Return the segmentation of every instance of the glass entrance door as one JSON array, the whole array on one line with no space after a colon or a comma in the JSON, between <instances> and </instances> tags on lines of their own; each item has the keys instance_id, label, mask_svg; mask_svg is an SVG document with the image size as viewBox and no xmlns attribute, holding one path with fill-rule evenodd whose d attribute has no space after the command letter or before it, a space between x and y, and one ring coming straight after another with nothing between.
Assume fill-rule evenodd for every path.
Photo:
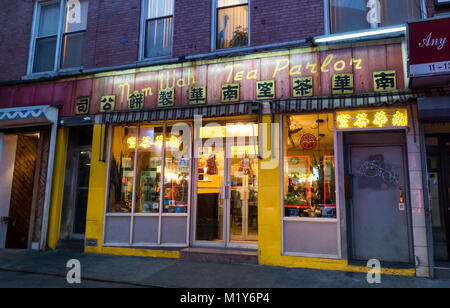
<instances>
[{"instance_id":1,"label":"glass entrance door","mask_svg":"<svg viewBox=\"0 0 450 308\"><path fill-rule=\"evenodd\" d=\"M257 136L257 127L253 124L245 125L231 125L215 127L214 132L204 132L201 144L196 147L195 153L197 153L196 162L197 179L195 193L196 204L195 215L195 221L194 244L198 246L206 246L256 248L258 237L257 197L258 187Z\"/></svg>"},{"instance_id":2,"label":"glass entrance door","mask_svg":"<svg viewBox=\"0 0 450 308\"><path fill-rule=\"evenodd\" d=\"M255 145L251 144L243 145L232 145L230 149L231 153L230 162L231 191L230 200L230 242L245 242L256 243L258 236L257 209L258 177L258 168L257 155L255 151Z\"/></svg>"},{"instance_id":3,"label":"glass entrance door","mask_svg":"<svg viewBox=\"0 0 450 308\"><path fill-rule=\"evenodd\" d=\"M213 146L203 146L197 148L197 167L196 222L196 241L210 241L219 244L224 242L224 221L225 187L227 182L225 179L225 152L223 147L211 145Z\"/></svg>"}]
</instances>

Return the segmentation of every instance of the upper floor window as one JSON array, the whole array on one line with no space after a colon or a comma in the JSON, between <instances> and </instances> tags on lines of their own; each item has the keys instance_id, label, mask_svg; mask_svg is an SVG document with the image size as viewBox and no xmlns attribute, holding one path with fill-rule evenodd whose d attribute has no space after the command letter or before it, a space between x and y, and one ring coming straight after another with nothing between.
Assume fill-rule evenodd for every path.
<instances>
[{"instance_id":1,"label":"upper floor window","mask_svg":"<svg viewBox=\"0 0 450 308\"><path fill-rule=\"evenodd\" d=\"M148 58L166 56L170 56L172 53L173 37L173 20L174 0L145 0L145 40L144 57Z\"/></svg>"},{"instance_id":2,"label":"upper floor window","mask_svg":"<svg viewBox=\"0 0 450 308\"><path fill-rule=\"evenodd\" d=\"M249 42L249 6L248 4L249 0L215 0L217 5L216 20L216 49L244 46L248 46Z\"/></svg>"},{"instance_id":3,"label":"upper floor window","mask_svg":"<svg viewBox=\"0 0 450 308\"><path fill-rule=\"evenodd\" d=\"M37 3L37 10L32 45L32 51L30 67L30 73L38 73L58 70L60 68L67 68L82 67L83 63L85 42L85 35L87 26L88 0L64 0L62 1L50 1Z\"/></svg>"},{"instance_id":4,"label":"upper floor window","mask_svg":"<svg viewBox=\"0 0 450 308\"><path fill-rule=\"evenodd\" d=\"M404 24L411 20L422 18L421 0L329 0L330 14L330 33L336 33L360 30Z\"/></svg>"}]
</instances>

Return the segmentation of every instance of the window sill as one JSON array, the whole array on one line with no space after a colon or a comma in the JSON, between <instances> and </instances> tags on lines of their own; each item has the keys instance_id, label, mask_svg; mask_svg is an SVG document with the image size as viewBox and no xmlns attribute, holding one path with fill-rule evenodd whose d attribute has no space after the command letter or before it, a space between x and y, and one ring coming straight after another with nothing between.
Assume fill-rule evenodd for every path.
<instances>
[{"instance_id":1,"label":"window sill","mask_svg":"<svg viewBox=\"0 0 450 308\"><path fill-rule=\"evenodd\" d=\"M252 48L251 44L246 46L233 47L225 48L219 48L221 49L214 48L210 51L213 53L236 53L241 51L245 51Z\"/></svg>"},{"instance_id":2,"label":"window sill","mask_svg":"<svg viewBox=\"0 0 450 308\"><path fill-rule=\"evenodd\" d=\"M337 218L327 218L309 217L283 217L283 221L303 222L311 222L330 223L337 223Z\"/></svg>"},{"instance_id":3,"label":"window sill","mask_svg":"<svg viewBox=\"0 0 450 308\"><path fill-rule=\"evenodd\" d=\"M22 76L22 80L37 80L45 78L54 78L66 76L71 75L75 75L83 72L83 68L82 67L79 67L75 68L61 69L57 71L42 72L38 73L33 73Z\"/></svg>"},{"instance_id":4,"label":"window sill","mask_svg":"<svg viewBox=\"0 0 450 308\"><path fill-rule=\"evenodd\" d=\"M148 65L164 63L169 62L177 61L180 59L177 57L173 57L172 55L170 56L165 56L150 58L146 58L136 62L137 65Z\"/></svg>"}]
</instances>

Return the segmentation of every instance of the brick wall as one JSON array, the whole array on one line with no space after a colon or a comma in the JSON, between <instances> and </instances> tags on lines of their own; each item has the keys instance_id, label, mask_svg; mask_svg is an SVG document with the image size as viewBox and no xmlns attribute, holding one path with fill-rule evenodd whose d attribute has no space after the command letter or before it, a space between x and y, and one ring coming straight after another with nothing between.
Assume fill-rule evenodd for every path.
<instances>
[{"instance_id":1,"label":"brick wall","mask_svg":"<svg viewBox=\"0 0 450 308\"><path fill-rule=\"evenodd\" d=\"M86 40L86 44L84 64L84 69L135 63L138 59L140 30L141 0L97 0L90 1ZM324 34L324 17L323 0L250 0L250 7L251 20L250 25L252 46L298 40ZM0 0L0 74L0 81L18 80L26 74L34 4L34 0ZM206 53L211 50L211 6L212 0L175 0L174 19L174 37L173 56L178 57ZM434 13L434 0L427 0L428 12L431 17ZM442 9L437 12L450 11L450 9Z\"/></svg>"},{"instance_id":2,"label":"brick wall","mask_svg":"<svg viewBox=\"0 0 450 308\"><path fill-rule=\"evenodd\" d=\"M34 5L32 0L0 0L0 81L13 80L18 80L26 73L28 62L28 52L29 48L32 22Z\"/></svg>"},{"instance_id":3,"label":"brick wall","mask_svg":"<svg viewBox=\"0 0 450 308\"><path fill-rule=\"evenodd\" d=\"M259 45L298 40L310 37L324 34L324 18L323 1L319 0L251 0L251 45Z\"/></svg>"},{"instance_id":4,"label":"brick wall","mask_svg":"<svg viewBox=\"0 0 450 308\"><path fill-rule=\"evenodd\" d=\"M89 6L85 58L84 68L92 68L133 63L138 59L141 4L141 0L99 0L90 2Z\"/></svg>"},{"instance_id":5,"label":"brick wall","mask_svg":"<svg viewBox=\"0 0 450 308\"><path fill-rule=\"evenodd\" d=\"M211 14L212 4L211 0L175 0L174 17L174 39L173 56L185 56L210 52L211 32Z\"/></svg>"}]
</instances>

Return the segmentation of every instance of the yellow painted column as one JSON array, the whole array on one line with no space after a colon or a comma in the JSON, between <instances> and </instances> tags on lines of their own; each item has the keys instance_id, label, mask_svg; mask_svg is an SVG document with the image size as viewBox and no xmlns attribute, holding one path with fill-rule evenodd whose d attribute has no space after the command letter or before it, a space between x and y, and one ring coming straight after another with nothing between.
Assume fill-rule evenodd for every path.
<instances>
[{"instance_id":1,"label":"yellow painted column","mask_svg":"<svg viewBox=\"0 0 450 308\"><path fill-rule=\"evenodd\" d=\"M280 165L279 161L280 157L279 131L276 126L274 138L270 138L271 126L270 116L263 116L263 128L260 132L260 137L263 143L263 155L264 159L259 160L258 206L259 242L259 263L266 265L277 265L281 255L281 208ZM271 158L271 146L275 146L275 158ZM278 122L278 116L275 121Z\"/></svg>"},{"instance_id":2,"label":"yellow painted column","mask_svg":"<svg viewBox=\"0 0 450 308\"><path fill-rule=\"evenodd\" d=\"M67 155L69 130L66 126L58 129L57 134L55 154L54 163L52 188L48 230L47 243L48 247L52 249L56 249L60 235L61 220L63 201L65 174Z\"/></svg>"},{"instance_id":3,"label":"yellow painted column","mask_svg":"<svg viewBox=\"0 0 450 308\"><path fill-rule=\"evenodd\" d=\"M88 198L86 230L85 238L91 240L97 240L97 247L85 246L85 252L96 253L102 253L102 247L103 223L104 215L105 195L106 187L107 163L105 162L99 161L99 156L103 148L105 130L105 126L99 125L94 125L92 145L92 155L90 171L89 191Z\"/></svg>"}]
</instances>

